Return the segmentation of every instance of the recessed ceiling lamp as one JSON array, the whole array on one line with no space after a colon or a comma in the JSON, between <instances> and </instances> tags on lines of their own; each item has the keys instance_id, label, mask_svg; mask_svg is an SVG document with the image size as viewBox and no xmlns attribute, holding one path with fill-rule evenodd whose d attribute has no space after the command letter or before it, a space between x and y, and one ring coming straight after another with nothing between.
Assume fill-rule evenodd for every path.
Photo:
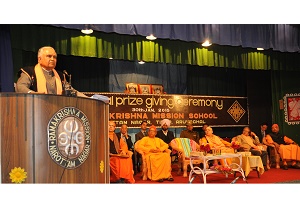
<instances>
[{"instance_id":1,"label":"recessed ceiling lamp","mask_svg":"<svg viewBox=\"0 0 300 221\"><path fill-rule=\"evenodd\" d=\"M203 44L202 42L202 46L207 47L211 45L212 44L208 41L210 40L206 40Z\"/></svg>"},{"instance_id":2,"label":"recessed ceiling lamp","mask_svg":"<svg viewBox=\"0 0 300 221\"><path fill-rule=\"evenodd\" d=\"M141 60L142 61L137 62L140 64L144 64L145 62Z\"/></svg>"},{"instance_id":3,"label":"recessed ceiling lamp","mask_svg":"<svg viewBox=\"0 0 300 221\"><path fill-rule=\"evenodd\" d=\"M158 39L152 34L148 36L146 36L146 39L151 40L153 40Z\"/></svg>"},{"instance_id":4,"label":"recessed ceiling lamp","mask_svg":"<svg viewBox=\"0 0 300 221\"><path fill-rule=\"evenodd\" d=\"M257 48L257 50L264 50L264 48Z\"/></svg>"},{"instance_id":5,"label":"recessed ceiling lamp","mask_svg":"<svg viewBox=\"0 0 300 221\"><path fill-rule=\"evenodd\" d=\"M90 25L84 25L84 28L80 31L84 34L89 34L93 33L93 30L88 26Z\"/></svg>"}]
</instances>

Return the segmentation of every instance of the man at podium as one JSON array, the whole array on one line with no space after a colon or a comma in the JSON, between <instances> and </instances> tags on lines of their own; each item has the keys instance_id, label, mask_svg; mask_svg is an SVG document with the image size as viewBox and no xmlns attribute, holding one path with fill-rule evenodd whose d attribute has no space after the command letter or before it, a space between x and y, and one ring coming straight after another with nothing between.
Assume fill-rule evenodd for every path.
<instances>
[{"instance_id":1,"label":"man at podium","mask_svg":"<svg viewBox=\"0 0 300 221\"><path fill-rule=\"evenodd\" d=\"M66 88L67 88L74 92L77 96L86 97L87 96L71 87L71 85L66 80L65 76L66 72L64 73L55 70L56 65L57 61L57 56L56 52L53 47L48 46L44 46L38 50L38 54L37 56L38 60L38 64L34 66L25 67L20 69L18 73L19 74L19 78L16 84L16 89L15 87L16 92L27 93L50 94L66 94Z\"/></svg>"}]
</instances>

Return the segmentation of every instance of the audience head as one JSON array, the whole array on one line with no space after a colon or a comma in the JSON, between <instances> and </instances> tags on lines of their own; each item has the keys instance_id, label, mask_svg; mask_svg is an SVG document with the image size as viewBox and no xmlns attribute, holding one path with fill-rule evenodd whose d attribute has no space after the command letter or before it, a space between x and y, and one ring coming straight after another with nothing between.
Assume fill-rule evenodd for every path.
<instances>
[{"instance_id":1,"label":"audience head","mask_svg":"<svg viewBox=\"0 0 300 221\"><path fill-rule=\"evenodd\" d=\"M205 130L205 134L208 136L212 135L213 134L213 130L212 127L208 126L207 126Z\"/></svg>"},{"instance_id":2,"label":"audience head","mask_svg":"<svg viewBox=\"0 0 300 221\"><path fill-rule=\"evenodd\" d=\"M265 122L263 122L263 124L262 122L260 126L262 131L266 131L268 126L269 125Z\"/></svg>"},{"instance_id":3,"label":"audience head","mask_svg":"<svg viewBox=\"0 0 300 221\"><path fill-rule=\"evenodd\" d=\"M163 130L165 131L168 130L169 126L170 128L171 121L168 119L163 119L161 122L162 131Z\"/></svg>"},{"instance_id":4,"label":"audience head","mask_svg":"<svg viewBox=\"0 0 300 221\"><path fill-rule=\"evenodd\" d=\"M278 124L273 124L271 128L272 132L277 133L279 132L279 128Z\"/></svg>"},{"instance_id":5,"label":"audience head","mask_svg":"<svg viewBox=\"0 0 300 221\"><path fill-rule=\"evenodd\" d=\"M144 132L147 128L147 121L145 120L143 120L140 125L141 128Z\"/></svg>"},{"instance_id":6,"label":"audience head","mask_svg":"<svg viewBox=\"0 0 300 221\"><path fill-rule=\"evenodd\" d=\"M152 124L149 128L148 132L148 136L151 138L155 137L156 133L157 135L157 130L155 126L153 125Z\"/></svg>"},{"instance_id":7,"label":"audience head","mask_svg":"<svg viewBox=\"0 0 300 221\"><path fill-rule=\"evenodd\" d=\"M192 120L188 120L186 124L186 126L187 130L192 131L193 129L193 125Z\"/></svg>"},{"instance_id":8,"label":"audience head","mask_svg":"<svg viewBox=\"0 0 300 221\"><path fill-rule=\"evenodd\" d=\"M109 132L114 132L115 130L116 125L114 121L109 121Z\"/></svg>"},{"instance_id":9,"label":"audience head","mask_svg":"<svg viewBox=\"0 0 300 221\"><path fill-rule=\"evenodd\" d=\"M209 126L206 122L205 124L203 124L202 129L203 131L207 130L205 129Z\"/></svg>"},{"instance_id":10,"label":"audience head","mask_svg":"<svg viewBox=\"0 0 300 221\"><path fill-rule=\"evenodd\" d=\"M51 70L55 68L56 66L57 59L57 55L54 49L55 48L53 48L49 46L47 46L40 48L38 51L38 62L41 66L42 67L47 70Z\"/></svg>"},{"instance_id":11,"label":"audience head","mask_svg":"<svg viewBox=\"0 0 300 221\"><path fill-rule=\"evenodd\" d=\"M246 136L249 136L251 131L250 132L250 128L247 126L243 128L243 130L242 134Z\"/></svg>"},{"instance_id":12,"label":"audience head","mask_svg":"<svg viewBox=\"0 0 300 221\"><path fill-rule=\"evenodd\" d=\"M122 134L126 134L127 132L127 125L126 124L122 124L120 130L120 131Z\"/></svg>"}]
</instances>

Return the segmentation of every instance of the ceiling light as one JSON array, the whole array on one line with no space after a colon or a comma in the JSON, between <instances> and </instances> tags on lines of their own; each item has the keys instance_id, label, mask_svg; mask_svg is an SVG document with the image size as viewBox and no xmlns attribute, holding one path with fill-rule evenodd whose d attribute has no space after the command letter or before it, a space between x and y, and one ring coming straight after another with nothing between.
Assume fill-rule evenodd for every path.
<instances>
[{"instance_id":1,"label":"ceiling light","mask_svg":"<svg viewBox=\"0 0 300 221\"><path fill-rule=\"evenodd\" d=\"M89 34L93 33L93 30L91 29L83 29L80 31L84 34Z\"/></svg>"},{"instance_id":2,"label":"ceiling light","mask_svg":"<svg viewBox=\"0 0 300 221\"><path fill-rule=\"evenodd\" d=\"M93 31L90 26L92 25L85 24L83 29L80 31L84 34L89 34L93 33Z\"/></svg>"},{"instance_id":3,"label":"ceiling light","mask_svg":"<svg viewBox=\"0 0 300 221\"><path fill-rule=\"evenodd\" d=\"M148 36L146 36L146 39L151 40L155 40L157 38L152 34Z\"/></svg>"},{"instance_id":4,"label":"ceiling light","mask_svg":"<svg viewBox=\"0 0 300 221\"><path fill-rule=\"evenodd\" d=\"M257 48L257 50L264 50L264 48Z\"/></svg>"},{"instance_id":5,"label":"ceiling light","mask_svg":"<svg viewBox=\"0 0 300 221\"><path fill-rule=\"evenodd\" d=\"M203 44L202 42L202 46L207 47L211 45L212 44L208 41L210 40L206 40Z\"/></svg>"},{"instance_id":6,"label":"ceiling light","mask_svg":"<svg viewBox=\"0 0 300 221\"><path fill-rule=\"evenodd\" d=\"M142 61L137 62L140 64L144 64L145 62L141 60Z\"/></svg>"}]
</instances>

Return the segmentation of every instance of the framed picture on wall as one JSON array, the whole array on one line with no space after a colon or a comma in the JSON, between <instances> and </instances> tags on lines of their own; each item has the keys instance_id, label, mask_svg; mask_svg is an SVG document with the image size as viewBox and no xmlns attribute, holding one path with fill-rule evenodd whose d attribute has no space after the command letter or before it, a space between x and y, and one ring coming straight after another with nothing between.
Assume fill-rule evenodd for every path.
<instances>
[{"instance_id":1,"label":"framed picture on wall","mask_svg":"<svg viewBox=\"0 0 300 221\"><path fill-rule=\"evenodd\" d=\"M163 85L159 84L152 84L151 86L152 94L163 94L164 92L164 90Z\"/></svg>"},{"instance_id":2,"label":"framed picture on wall","mask_svg":"<svg viewBox=\"0 0 300 221\"><path fill-rule=\"evenodd\" d=\"M284 97L284 101L285 115L286 115L285 120L288 124L300 124L300 94L286 94Z\"/></svg>"},{"instance_id":3,"label":"framed picture on wall","mask_svg":"<svg viewBox=\"0 0 300 221\"><path fill-rule=\"evenodd\" d=\"M138 84L139 92L141 94L151 94L151 84Z\"/></svg>"},{"instance_id":4,"label":"framed picture on wall","mask_svg":"<svg viewBox=\"0 0 300 221\"><path fill-rule=\"evenodd\" d=\"M138 85L135 83L126 83L126 89L127 93L133 94L137 94L138 92Z\"/></svg>"}]
</instances>

